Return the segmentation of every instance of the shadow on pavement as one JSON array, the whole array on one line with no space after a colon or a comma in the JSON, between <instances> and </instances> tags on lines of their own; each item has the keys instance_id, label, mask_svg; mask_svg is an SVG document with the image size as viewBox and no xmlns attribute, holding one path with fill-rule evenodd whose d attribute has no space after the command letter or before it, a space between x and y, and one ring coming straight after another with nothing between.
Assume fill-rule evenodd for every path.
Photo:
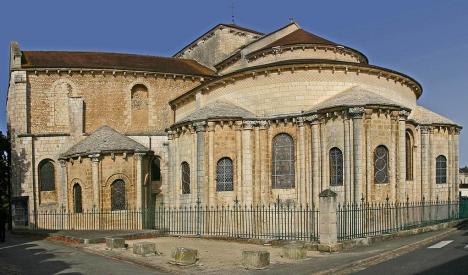
<instances>
[{"instance_id":1,"label":"shadow on pavement","mask_svg":"<svg viewBox=\"0 0 468 275\"><path fill-rule=\"evenodd\" d=\"M56 259L56 254L60 252L52 250L47 250L39 246L35 241L39 241L45 238L34 236L16 236L11 234L7 234L7 239L5 243L0 243L0 274L54 274L58 273L65 274L81 274L79 273L62 272L72 267L67 263Z\"/></svg>"},{"instance_id":2,"label":"shadow on pavement","mask_svg":"<svg viewBox=\"0 0 468 275\"><path fill-rule=\"evenodd\" d=\"M468 255L467 255L445 263L436 267L431 268L422 272L416 273L417 274L425 274L423 275L430 274L438 275L441 274L451 274L449 275L458 274L467 274L468 266Z\"/></svg>"}]
</instances>

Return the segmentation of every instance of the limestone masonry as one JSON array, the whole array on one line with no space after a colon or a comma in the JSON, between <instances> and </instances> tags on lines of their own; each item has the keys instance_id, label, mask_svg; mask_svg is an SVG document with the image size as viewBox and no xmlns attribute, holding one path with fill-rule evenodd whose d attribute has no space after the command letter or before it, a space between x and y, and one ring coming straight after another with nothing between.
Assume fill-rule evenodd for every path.
<instances>
[{"instance_id":1,"label":"limestone masonry","mask_svg":"<svg viewBox=\"0 0 468 275\"><path fill-rule=\"evenodd\" d=\"M247 205L268 204L275 202L294 204L318 204L320 191L330 189L337 193L337 202L370 201L389 201L453 200L458 197L459 135L462 126L417 104L423 88L416 80L399 72L369 64L366 56L361 52L314 35L292 23L269 34L265 34L231 24L219 24L171 57L160 57L113 53L44 51L23 51L16 42L11 42L10 77L7 105L8 126L12 144L12 181L16 223L22 222L19 214L42 210L64 210L77 213L93 209L116 211L153 207L162 204L169 206L194 205L197 201L205 205L231 205L235 200Z\"/></svg>"}]
</instances>

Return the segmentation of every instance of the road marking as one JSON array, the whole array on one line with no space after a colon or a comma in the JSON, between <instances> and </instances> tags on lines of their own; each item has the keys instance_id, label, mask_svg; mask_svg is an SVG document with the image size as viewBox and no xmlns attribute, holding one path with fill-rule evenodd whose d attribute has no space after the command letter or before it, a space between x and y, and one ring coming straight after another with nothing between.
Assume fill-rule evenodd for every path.
<instances>
[{"instance_id":1,"label":"road marking","mask_svg":"<svg viewBox=\"0 0 468 275\"><path fill-rule=\"evenodd\" d=\"M464 249L468 249L468 243L464 248Z\"/></svg>"},{"instance_id":2,"label":"road marking","mask_svg":"<svg viewBox=\"0 0 468 275\"><path fill-rule=\"evenodd\" d=\"M433 245L427 248L431 249L436 248L441 248L451 243L452 242L454 241L452 240L448 240L446 241L442 241Z\"/></svg>"}]
</instances>

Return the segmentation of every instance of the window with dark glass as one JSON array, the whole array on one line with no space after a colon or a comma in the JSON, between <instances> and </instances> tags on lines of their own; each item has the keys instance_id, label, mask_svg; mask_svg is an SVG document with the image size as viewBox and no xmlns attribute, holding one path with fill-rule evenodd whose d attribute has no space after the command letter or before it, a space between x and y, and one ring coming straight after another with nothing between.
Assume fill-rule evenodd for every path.
<instances>
[{"instance_id":1,"label":"window with dark glass","mask_svg":"<svg viewBox=\"0 0 468 275\"><path fill-rule=\"evenodd\" d=\"M381 145L375 149L374 154L374 179L375 183L380 184L385 183L389 183L389 152L388 150L385 146Z\"/></svg>"},{"instance_id":2,"label":"window with dark glass","mask_svg":"<svg viewBox=\"0 0 468 275\"><path fill-rule=\"evenodd\" d=\"M82 213L82 191L81 186L77 183L75 183L73 187L73 194L74 208L74 212L77 213Z\"/></svg>"},{"instance_id":3,"label":"window with dark glass","mask_svg":"<svg viewBox=\"0 0 468 275\"><path fill-rule=\"evenodd\" d=\"M342 152L339 148L333 147L335 148L330 149L329 155L330 169L330 186L338 186L343 185L343 156Z\"/></svg>"},{"instance_id":4,"label":"window with dark glass","mask_svg":"<svg viewBox=\"0 0 468 275\"><path fill-rule=\"evenodd\" d=\"M39 183L40 191L54 191L55 189L55 171L53 162L50 160L44 160L40 162L39 167Z\"/></svg>"},{"instance_id":5,"label":"window with dark glass","mask_svg":"<svg viewBox=\"0 0 468 275\"><path fill-rule=\"evenodd\" d=\"M114 181L111 185L111 210L125 210L126 208L126 198L125 183L123 180L119 179Z\"/></svg>"},{"instance_id":6,"label":"window with dark glass","mask_svg":"<svg viewBox=\"0 0 468 275\"><path fill-rule=\"evenodd\" d=\"M216 191L233 191L233 163L231 159L227 157L225 157L220 159L217 163L216 172L217 177L216 178Z\"/></svg>"},{"instance_id":7,"label":"window with dark glass","mask_svg":"<svg viewBox=\"0 0 468 275\"><path fill-rule=\"evenodd\" d=\"M187 162L183 162L181 165L182 175L182 194L190 194L190 167L188 163Z\"/></svg>"},{"instance_id":8,"label":"window with dark glass","mask_svg":"<svg viewBox=\"0 0 468 275\"><path fill-rule=\"evenodd\" d=\"M405 139L406 147L406 180L413 180L413 143L412 134L411 136L410 132L406 131L406 141Z\"/></svg>"},{"instance_id":9,"label":"window with dark glass","mask_svg":"<svg viewBox=\"0 0 468 275\"><path fill-rule=\"evenodd\" d=\"M155 156L151 162L151 177L152 181L161 181L161 175L160 162L160 158Z\"/></svg>"},{"instance_id":10,"label":"window with dark glass","mask_svg":"<svg viewBox=\"0 0 468 275\"><path fill-rule=\"evenodd\" d=\"M295 151L293 138L289 134L282 133L275 136L272 142L272 188L282 189L291 188L295 188Z\"/></svg>"},{"instance_id":11,"label":"window with dark glass","mask_svg":"<svg viewBox=\"0 0 468 275\"><path fill-rule=\"evenodd\" d=\"M436 183L438 184L442 184L447 182L446 178L447 176L447 160L445 156L441 155L439 155L436 159Z\"/></svg>"}]
</instances>

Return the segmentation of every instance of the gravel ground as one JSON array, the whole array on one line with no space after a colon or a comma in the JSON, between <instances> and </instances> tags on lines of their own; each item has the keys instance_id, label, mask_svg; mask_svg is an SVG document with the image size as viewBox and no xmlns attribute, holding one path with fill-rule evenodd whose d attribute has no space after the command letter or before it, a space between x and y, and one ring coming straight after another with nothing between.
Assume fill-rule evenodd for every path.
<instances>
[{"instance_id":1,"label":"gravel ground","mask_svg":"<svg viewBox=\"0 0 468 275\"><path fill-rule=\"evenodd\" d=\"M86 249L100 253L149 265L156 266L165 270L179 274L207 273L212 274L218 274L222 273L229 274L245 274L249 272L242 267L242 251L247 250L265 250L270 252L270 264L279 264L294 263L299 261L289 259L282 257L282 249L279 247L226 241L222 240L212 240L197 238L162 237L158 238L135 240L127 240L126 243L130 246L125 250L106 250L105 244L96 244L87 246ZM172 250L177 247L184 247L198 250L199 258L199 262L194 266L183 267L170 264ZM136 242L142 242L147 241L156 243L157 249L160 255L144 257L133 255L132 245ZM306 259L312 257L323 257L319 252L313 251L308 251Z\"/></svg>"}]
</instances>

